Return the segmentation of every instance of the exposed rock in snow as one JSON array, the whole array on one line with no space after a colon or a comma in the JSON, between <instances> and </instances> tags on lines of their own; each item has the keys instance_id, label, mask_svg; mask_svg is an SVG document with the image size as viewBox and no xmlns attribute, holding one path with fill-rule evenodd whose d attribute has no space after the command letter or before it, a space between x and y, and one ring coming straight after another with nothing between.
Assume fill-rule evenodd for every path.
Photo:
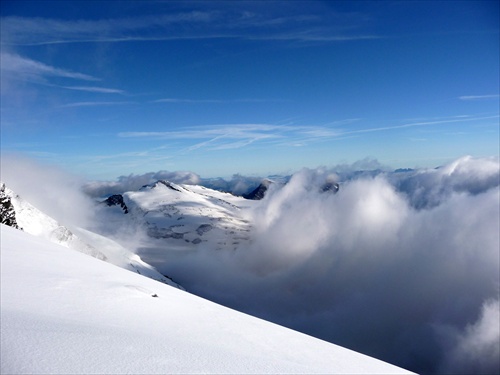
<instances>
[{"instance_id":1,"label":"exposed rock in snow","mask_svg":"<svg viewBox=\"0 0 500 375\"><path fill-rule=\"evenodd\" d=\"M15 212L14 207L11 201L11 197L9 193L7 193L7 189L4 183L0 182L0 223L6 225L11 226L17 229L23 229L18 226Z\"/></svg>"},{"instance_id":2,"label":"exposed rock in snow","mask_svg":"<svg viewBox=\"0 0 500 375\"><path fill-rule=\"evenodd\" d=\"M259 185L259 186L249 193L242 196L244 197L244 198L252 200L260 200L264 198L265 194L269 188L269 187L272 183L272 181L268 179L264 179Z\"/></svg>"},{"instance_id":3,"label":"exposed rock in snow","mask_svg":"<svg viewBox=\"0 0 500 375\"><path fill-rule=\"evenodd\" d=\"M38 236L43 237L51 241L86 254L101 260L106 260L107 256L94 247L84 242L70 230L36 208L16 194L3 184L3 195L4 199L9 199L14 212L17 223L25 232Z\"/></svg>"},{"instance_id":4,"label":"exposed rock in snow","mask_svg":"<svg viewBox=\"0 0 500 375\"><path fill-rule=\"evenodd\" d=\"M103 203L104 203L108 206L120 206L123 210L126 215L128 212L128 208L124 202L123 200L123 196L120 194L115 194L117 195L112 195L106 199Z\"/></svg>"}]
</instances>

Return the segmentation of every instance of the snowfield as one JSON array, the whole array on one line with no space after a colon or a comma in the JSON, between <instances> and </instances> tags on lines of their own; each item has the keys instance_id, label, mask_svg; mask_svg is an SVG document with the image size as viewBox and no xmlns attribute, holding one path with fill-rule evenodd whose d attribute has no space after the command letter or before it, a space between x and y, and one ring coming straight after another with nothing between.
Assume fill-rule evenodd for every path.
<instances>
[{"instance_id":1,"label":"snowfield","mask_svg":"<svg viewBox=\"0 0 500 375\"><path fill-rule=\"evenodd\" d=\"M132 220L146 226L149 238L154 239L159 239L162 247L177 248L185 250L193 250L200 244L208 243L217 250L237 250L240 245L249 241L251 225L242 215L242 210L256 203L248 199L217 191L200 186L190 185L180 185L165 181L159 181L152 185L144 187L138 191L125 193L123 198L130 211L128 215L121 214L121 222Z\"/></svg>"},{"instance_id":2,"label":"snowfield","mask_svg":"<svg viewBox=\"0 0 500 375\"><path fill-rule=\"evenodd\" d=\"M221 306L165 284L10 227L1 224L1 374L48 373L52 374L193 373L338 373L401 374L410 372L378 360Z\"/></svg>"}]
</instances>

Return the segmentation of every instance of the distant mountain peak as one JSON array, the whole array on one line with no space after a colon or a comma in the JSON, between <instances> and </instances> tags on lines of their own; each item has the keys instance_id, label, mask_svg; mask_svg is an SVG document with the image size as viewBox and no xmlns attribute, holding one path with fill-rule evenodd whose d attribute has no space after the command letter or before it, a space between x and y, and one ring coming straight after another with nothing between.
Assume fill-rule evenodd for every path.
<instances>
[{"instance_id":1,"label":"distant mountain peak","mask_svg":"<svg viewBox=\"0 0 500 375\"><path fill-rule=\"evenodd\" d=\"M181 188L180 186L170 182L171 181L163 180L159 180L154 184L154 188L155 187L161 184L162 185L166 186L166 187L175 191L182 192Z\"/></svg>"},{"instance_id":2,"label":"distant mountain peak","mask_svg":"<svg viewBox=\"0 0 500 375\"><path fill-rule=\"evenodd\" d=\"M252 200L260 200L264 198L265 194L273 182L272 180L266 178L262 180L260 184L253 190L249 193L243 195L244 198Z\"/></svg>"},{"instance_id":3,"label":"distant mountain peak","mask_svg":"<svg viewBox=\"0 0 500 375\"><path fill-rule=\"evenodd\" d=\"M164 180L159 180L136 191L129 191L119 195L110 196L105 202L109 206L118 206L127 211L129 215L116 215L116 210L103 210L102 214L107 215L109 226L116 226L122 225L139 227L146 232L150 238L163 241L170 246L193 249L202 243L208 243L218 249L226 249L235 250L243 243L250 241L251 224L242 215L241 208L252 204L242 197L222 192L198 185L188 185L177 184Z\"/></svg>"},{"instance_id":4,"label":"distant mountain peak","mask_svg":"<svg viewBox=\"0 0 500 375\"><path fill-rule=\"evenodd\" d=\"M108 206L120 206L123 210L126 215L129 211L127 206L124 201L123 196L120 194L114 194L116 195L112 195L102 202L104 203Z\"/></svg>"},{"instance_id":5,"label":"distant mountain peak","mask_svg":"<svg viewBox=\"0 0 500 375\"><path fill-rule=\"evenodd\" d=\"M189 191L185 187L171 182L167 180L159 180L151 184L145 185L142 186L140 190L147 189L147 188L152 189L154 189L160 187L166 187L172 190L179 192L183 192L183 190Z\"/></svg>"}]
</instances>

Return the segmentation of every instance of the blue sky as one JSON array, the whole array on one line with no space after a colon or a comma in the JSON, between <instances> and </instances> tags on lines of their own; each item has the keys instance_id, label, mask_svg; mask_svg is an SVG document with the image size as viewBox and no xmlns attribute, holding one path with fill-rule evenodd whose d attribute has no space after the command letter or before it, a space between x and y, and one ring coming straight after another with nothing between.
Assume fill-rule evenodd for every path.
<instances>
[{"instance_id":1,"label":"blue sky","mask_svg":"<svg viewBox=\"0 0 500 375\"><path fill-rule=\"evenodd\" d=\"M93 179L111 179L117 176L163 170L190 170L204 177L226 177L236 173L261 176L294 172L303 167L331 166L372 157L391 167L437 166L463 155L499 156L499 1L387 2L294 1L284 2L219 1L177 2L168 1L52 2L1 1L1 154L19 154L55 164Z\"/></svg>"}]
</instances>

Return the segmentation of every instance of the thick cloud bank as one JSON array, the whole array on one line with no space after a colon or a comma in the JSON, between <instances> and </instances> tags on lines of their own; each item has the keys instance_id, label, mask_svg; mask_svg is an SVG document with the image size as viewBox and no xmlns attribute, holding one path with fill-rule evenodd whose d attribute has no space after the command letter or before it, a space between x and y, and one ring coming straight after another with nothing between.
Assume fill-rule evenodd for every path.
<instances>
[{"instance_id":1,"label":"thick cloud bank","mask_svg":"<svg viewBox=\"0 0 500 375\"><path fill-rule=\"evenodd\" d=\"M270 190L265 198L248 215L254 225L253 244L230 254L206 250L185 255L173 254L168 258L168 272L191 291L233 307L385 360L421 373L499 373L499 224L499 159L476 159L465 157L439 169L365 175L344 182L336 195L319 189L334 171L320 170L303 170L293 176L287 185Z\"/></svg>"},{"instance_id":2,"label":"thick cloud bank","mask_svg":"<svg viewBox=\"0 0 500 375\"><path fill-rule=\"evenodd\" d=\"M411 205L416 208L427 208L436 206L455 193L465 193L476 195L484 192L493 187L498 186L499 182L499 165L498 159L493 158L485 159L476 159L466 156L438 169L428 170L416 171L408 176L408 173L396 173L390 176L399 191L404 192L407 196Z\"/></svg>"}]
</instances>

